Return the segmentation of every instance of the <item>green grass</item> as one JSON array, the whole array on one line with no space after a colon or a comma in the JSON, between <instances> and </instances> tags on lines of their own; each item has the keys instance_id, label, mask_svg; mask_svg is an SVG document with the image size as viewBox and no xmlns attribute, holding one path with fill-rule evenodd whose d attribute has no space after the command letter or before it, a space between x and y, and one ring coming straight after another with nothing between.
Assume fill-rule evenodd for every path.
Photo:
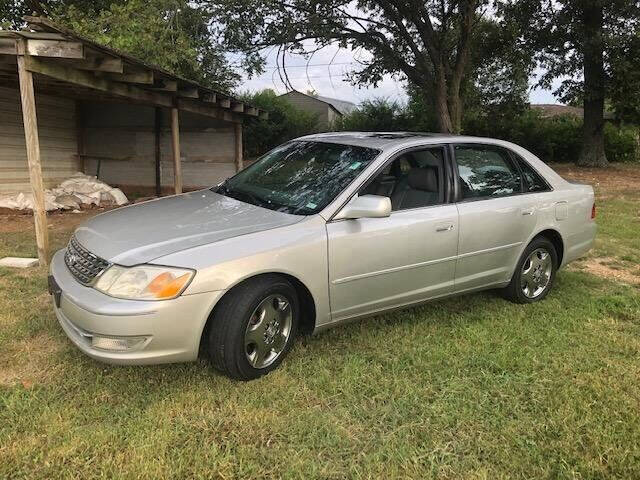
<instances>
[{"instance_id":1,"label":"green grass","mask_svg":"<svg viewBox=\"0 0 640 480\"><path fill-rule=\"evenodd\" d=\"M35 274L4 269L0 271L0 478L412 478L640 478L640 296L637 288L576 271L560 271L553 292L543 303L526 306L512 305L490 292L435 302L423 307L397 312L301 339L279 370L257 381L237 384L217 374L205 363L147 367L111 367L94 362L75 349L60 330L48 303L44 270ZM601 233L597 247L626 263L639 256L637 210L623 198L599 202ZM0 256L18 249L33 252L31 232L14 232L0 237ZM61 227L53 242L62 245L66 232Z\"/></svg>"}]
</instances>

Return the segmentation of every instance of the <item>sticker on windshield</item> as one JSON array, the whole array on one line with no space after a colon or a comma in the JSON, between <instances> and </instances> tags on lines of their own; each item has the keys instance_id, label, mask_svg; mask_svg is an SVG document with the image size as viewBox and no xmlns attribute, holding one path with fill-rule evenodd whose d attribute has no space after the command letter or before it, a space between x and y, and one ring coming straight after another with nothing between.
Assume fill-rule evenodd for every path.
<instances>
[{"instance_id":1,"label":"sticker on windshield","mask_svg":"<svg viewBox=\"0 0 640 480\"><path fill-rule=\"evenodd\" d=\"M355 162L351 164L349 168L353 170L357 169L361 164L361 162Z\"/></svg>"},{"instance_id":2,"label":"sticker on windshield","mask_svg":"<svg viewBox=\"0 0 640 480\"><path fill-rule=\"evenodd\" d=\"M314 203L310 202L308 203L307 203L305 207L309 209L314 209L318 206Z\"/></svg>"}]
</instances>

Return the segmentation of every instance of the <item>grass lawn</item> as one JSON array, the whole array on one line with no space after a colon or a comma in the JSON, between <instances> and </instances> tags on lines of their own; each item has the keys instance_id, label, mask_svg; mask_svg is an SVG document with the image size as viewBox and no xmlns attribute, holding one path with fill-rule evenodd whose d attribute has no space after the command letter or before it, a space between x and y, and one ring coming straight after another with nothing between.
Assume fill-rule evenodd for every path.
<instances>
[{"instance_id":1,"label":"grass lawn","mask_svg":"<svg viewBox=\"0 0 640 480\"><path fill-rule=\"evenodd\" d=\"M372 319L301 339L280 369L257 381L237 384L217 374L206 363L145 367L113 367L100 364L81 354L64 336L50 307L44 270L19 271L0 268L0 478L346 478L640 478L640 170L576 171L562 165L560 172L597 183L600 235L591 256L560 272L554 289L546 301L528 306L512 305L490 292L446 300ZM0 256L35 254L30 218L2 217L0 221ZM73 227L87 215L51 215L50 222L54 246L62 247Z\"/></svg>"}]
</instances>

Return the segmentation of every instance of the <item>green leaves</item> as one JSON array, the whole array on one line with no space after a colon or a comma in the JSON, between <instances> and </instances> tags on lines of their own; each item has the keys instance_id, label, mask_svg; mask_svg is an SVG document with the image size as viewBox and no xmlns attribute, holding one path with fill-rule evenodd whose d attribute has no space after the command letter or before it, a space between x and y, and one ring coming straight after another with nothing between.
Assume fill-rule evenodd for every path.
<instances>
[{"instance_id":1,"label":"green leaves","mask_svg":"<svg viewBox=\"0 0 640 480\"><path fill-rule=\"evenodd\" d=\"M0 23L7 23L13 28L21 28L21 16L32 13L34 3L38 6L37 14L50 16L53 20L72 29L82 35L113 48L121 50L145 61L159 66L175 74L224 90L232 90L240 80L240 76L231 67L217 41L216 25L211 13L202 2L183 0L102 0L89 2L77 0L48 0L37 2L22 0L5 0L0 6Z\"/></svg>"}]
</instances>

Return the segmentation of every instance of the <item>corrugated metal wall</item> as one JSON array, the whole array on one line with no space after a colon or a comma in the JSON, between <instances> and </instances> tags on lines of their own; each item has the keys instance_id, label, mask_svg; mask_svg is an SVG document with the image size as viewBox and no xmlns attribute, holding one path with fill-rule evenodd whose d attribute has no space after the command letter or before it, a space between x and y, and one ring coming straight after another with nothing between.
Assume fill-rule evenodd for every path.
<instances>
[{"instance_id":1,"label":"corrugated metal wall","mask_svg":"<svg viewBox=\"0 0 640 480\"><path fill-rule=\"evenodd\" d=\"M36 103L43 176L45 188L54 186L78 171L75 107L74 100L54 96L41 95L36 92ZM30 192L30 186L19 91L15 89L0 87L0 194L20 191Z\"/></svg>"},{"instance_id":2,"label":"corrugated metal wall","mask_svg":"<svg viewBox=\"0 0 640 480\"><path fill-rule=\"evenodd\" d=\"M86 174L95 175L100 161L100 178L110 184L151 187L155 185L155 137L154 133L155 109L150 107L122 104L83 103L84 145ZM235 173L234 156L234 131L231 123L180 111L180 137L184 187L202 187L215 184ZM173 186L173 165L168 110L163 108L161 147L161 184L168 187Z\"/></svg>"},{"instance_id":3,"label":"corrugated metal wall","mask_svg":"<svg viewBox=\"0 0 640 480\"><path fill-rule=\"evenodd\" d=\"M155 108L131 104L82 103L82 117L85 173L95 176L100 159L100 178L110 184L150 187L155 186L155 137L154 132ZM180 111L180 132L183 179L184 187L202 187L215 184L235 173L234 156L234 131L231 123ZM36 101L43 176L45 188L53 187L83 168L78 159L76 127L76 102L72 99L43 95L36 92ZM15 89L0 87L0 193L29 192L30 186L19 91ZM173 184L173 169L168 110L163 108L161 146L161 185L170 188Z\"/></svg>"}]
</instances>

